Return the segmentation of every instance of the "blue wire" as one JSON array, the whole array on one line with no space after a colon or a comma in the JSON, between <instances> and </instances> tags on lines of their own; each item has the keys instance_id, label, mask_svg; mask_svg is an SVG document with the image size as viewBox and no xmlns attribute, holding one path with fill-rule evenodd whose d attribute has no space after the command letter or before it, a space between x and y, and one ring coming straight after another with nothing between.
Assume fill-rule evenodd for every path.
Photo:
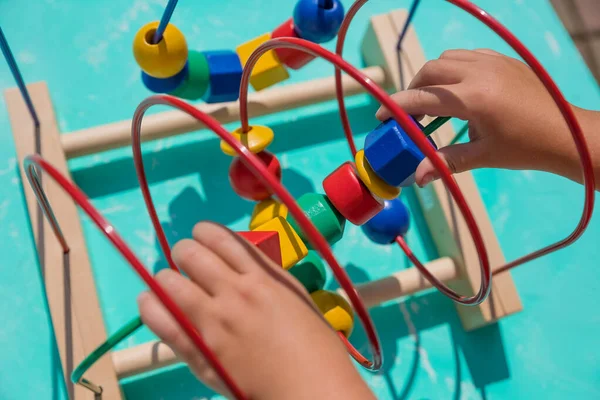
<instances>
[{"instance_id":1,"label":"blue wire","mask_svg":"<svg viewBox=\"0 0 600 400\"><path fill-rule=\"evenodd\" d=\"M421 0L413 0L408 16L401 33L398 40L396 47L396 50L399 51L401 50L403 40L411 23L413 18L416 13L417 8Z\"/></svg>"},{"instance_id":2,"label":"blue wire","mask_svg":"<svg viewBox=\"0 0 600 400\"><path fill-rule=\"evenodd\" d=\"M163 34L170 20L176 6L178 0L169 0L169 1L164 11L163 15L161 19L158 27L154 34L153 41L154 45L158 43L162 40Z\"/></svg>"},{"instance_id":3,"label":"blue wire","mask_svg":"<svg viewBox=\"0 0 600 400\"><path fill-rule=\"evenodd\" d=\"M40 122L26 86L20 71L4 34L0 26L0 47L19 89L32 117L36 128L40 128Z\"/></svg>"}]
</instances>

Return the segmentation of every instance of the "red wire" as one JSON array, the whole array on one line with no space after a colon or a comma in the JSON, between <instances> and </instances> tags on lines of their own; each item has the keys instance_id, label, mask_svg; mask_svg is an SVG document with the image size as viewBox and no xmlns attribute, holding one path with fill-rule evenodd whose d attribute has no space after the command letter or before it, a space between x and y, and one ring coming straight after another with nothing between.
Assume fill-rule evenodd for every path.
<instances>
[{"instance_id":1,"label":"red wire","mask_svg":"<svg viewBox=\"0 0 600 400\"><path fill-rule=\"evenodd\" d=\"M485 245L472 213L463 195L448 168L413 121L390 97L384 90L341 57L313 43L297 38L284 37L269 40L257 48L248 59L242 75L240 93L240 115L242 126L245 130L249 129L247 107L248 81L253 67L263 53L276 48L291 48L321 57L335 65L353 78L372 94L382 105L388 109L414 142L439 172L442 180L447 186L464 218L472 237L480 260L481 280L479 291L473 296L469 297L460 295L445 285L439 285L437 280L431 278L430 282L443 293L457 302L467 305L477 305L484 301L490 293L491 271ZM334 274L344 289L352 284L331 253L327 244L312 225L296 219L302 229L307 235L311 244L329 264ZM347 293L356 312L363 323L367 320L368 314L357 293ZM371 341L370 330L365 326L368 336Z\"/></svg>"},{"instance_id":2,"label":"red wire","mask_svg":"<svg viewBox=\"0 0 600 400\"><path fill-rule=\"evenodd\" d=\"M342 72L339 68L335 68L335 83L336 95L339 108L339 112L345 136L349 146L353 159L357 152L357 151L349 121L347 110L345 106L345 99L343 93ZM338 32L338 38L336 44L336 54L341 57L342 56L346 35L352 20L356 14L360 9L368 0L356 0L353 4L346 15L342 23Z\"/></svg>"},{"instance_id":3,"label":"red wire","mask_svg":"<svg viewBox=\"0 0 600 400\"><path fill-rule=\"evenodd\" d=\"M30 184L34 189L38 201L50 223L58 224L48 200L42 191L39 179L35 167L40 168L50 175L54 181L60 185L75 202L92 220L95 224L116 248L153 292L179 324L188 336L205 357L211 366L237 399L247 399L217 359L213 352L206 344L194 325L154 278L150 274L147 269L127 245L114 228L95 208L90 202L84 193L38 154L26 156L24 163L24 167ZM64 251L68 253L68 246L63 247Z\"/></svg>"}]
</instances>

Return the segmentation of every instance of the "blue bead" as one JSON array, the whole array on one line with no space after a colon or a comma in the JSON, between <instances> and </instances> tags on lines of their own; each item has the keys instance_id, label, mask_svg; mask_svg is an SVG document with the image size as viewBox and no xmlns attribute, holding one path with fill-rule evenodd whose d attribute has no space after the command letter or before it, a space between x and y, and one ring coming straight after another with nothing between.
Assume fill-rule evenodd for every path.
<instances>
[{"instance_id":1,"label":"blue bead","mask_svg":"<svg viewBox=\"0 0 600 400\"><path fill-rule=\"evenodd\" d=\"M425 158L423 154L398 123L395 120L391 119L382 123L367 135L364 148L365 156L369 164L376 174L383 180L390 185L395 186L406 186L409 178L413 175L421 161ZM435 147L433 141L429 139L430 143Z\"/></svg>"},{"instance_id":2,"label":"blue bead","mask_svg":"<svg viewBox=\"0 0 600 400\"><path fill-rule=\"evenodd\" d=\"M188 73L188 64L187 61L182 70L173 76L166 78L159 78L153 77L142 71L141 76L142 81L147 89L155 93L166 93L170 92L174 90L185 80Z\"/></svg>"},{"instance_id":3,"label":"blue bead","mask_svg":"<svg viewBox=\"0 0 600 400\"><path fill-rule=\"evenodd\" d=\"M344 18L344 10L343 6L339 0L299 0L296 4L293 14L294 28L299 37L315 43L323 43L332 39L336 36Z\"/></svg>"},{"instance_id":4,"label":"blue bead","mask_svg":"<svg viewBox=\"0 0 600 400\"><path fill-rule=\"evenodd\" d=\"M405 235L409 228L409 210L399 198L392 200L385 200L383 209L365 224L362 227L363 233L372 241L379 244L388 244L393 242L397 236Z\"/></svg>"},{"instance_id":5,"label":"blue bead","mask_svg":"<svg viewBox=\"0 0 600 400\"><path fill-rule=\"evenodd\" d=\"M223 50L219 51L208 51L202 52L206 58L210 75L210 83L208 89L202 99L208 103L217 103L221 102L234 101L238 99L242 72L242 64L236 52L228 50Z\"/></svg>"}]
</instances>

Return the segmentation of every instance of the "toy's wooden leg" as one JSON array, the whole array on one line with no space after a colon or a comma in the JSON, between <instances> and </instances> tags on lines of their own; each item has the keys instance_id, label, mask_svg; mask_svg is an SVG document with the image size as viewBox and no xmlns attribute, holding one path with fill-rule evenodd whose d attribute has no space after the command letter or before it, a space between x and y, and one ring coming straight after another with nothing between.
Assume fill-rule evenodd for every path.
<instances>
[{"instance_id":1,"label":"toy's wooden leg","mask_svg":"<svg viewBox=\"0 0 600 400\"><path fill-rule=\"evenodd\" d=\"M425 188L416 190L424 214L440 257L451 257L455 262L459 271L459 278L449 286L466 295L472 295L478 288L480 278L478 257L464 221L441 181L436 181ZM390 13L373 17L362 44L362 53L367 65L381 65L396 89L399 90L403 81L406 87L426 61L424 54L414 30L409 29L403 43L401 58L403 79L399 75L398 56L396 50L396 42L407 16L406 10L398 10ZM510 273L506 272L493 277L492 292L488 300L476 307L457 306L464 328L470 330L492 323L503 317L521 310L522 306ZM476 184L471 173L467 172L456 176L457 181L474 213L479 228L482 232L492 267L497 267L505 262L503 255ZM447 145L454 135L451 125L447 124L434 134L434 138L439 148Z\"/></svg>"},{"instance_id":2,"label":"toy's wooden leg","mask_svg":"<svg viewBox=\"0 0 600 400\"><path fill-rule=\"evenodd\" d=\"M70 246L71 252L64 254L60 245L38 207L35 196L27 181L22 162L25 156L38 152L66 176L70 176L60 140L52 103L45 83L41 82L28 85L31 97L40 118L41 126L37 132L18 89L14 88L6 90L5 96L11 122L31 224L38 250L38 255L59 352L70 399L94 399L94 393L80 386L73 386L70 382L70 373L85 356L106 339L106 332L102 318L93 277L76 206L59 186L42 176L43 187ZM88 380L102 387L102 399L123 399L111 358L105 356L85 375Z\"/></svg>"}]
</instances>

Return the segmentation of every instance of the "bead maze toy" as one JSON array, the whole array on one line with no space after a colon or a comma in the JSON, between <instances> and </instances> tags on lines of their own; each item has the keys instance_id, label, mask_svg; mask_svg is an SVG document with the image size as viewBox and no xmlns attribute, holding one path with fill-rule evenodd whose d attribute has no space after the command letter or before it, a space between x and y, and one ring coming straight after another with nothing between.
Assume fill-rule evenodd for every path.
<instances>
[{"instance_id":1,"label":"bead maze toy","mask_svg":"<svg viewBox=\"0 0 600 400\"><path fill-rule=\"evenodd\" d=\"M593 208L593 178L589 156L579 126L556 86L532 55L502 25L466 0L449 0L487 24L511 44L539 76L553 96L571 129L581 155L586 187L586 205L580 225L567 239L507 264L472 175L468 171L453 177L434 151L453 140L452 128L440 117L424 127L393 104L384 90L400 90L426 62L419 40L409 25L418 0L409 11L399 10L372 17L360 48L367 67L359 71L341 58L346 28L366 0L357 0L345 16L340 1L299 0L292 18L270 32L231 50L205 52L189 51L182 33L168 21L177 1L170 1L162 20L145 25L134 38L134 55L142 70L140 79L150 91L171 94L150 97L139 105L133 119L60 135L48 90L44 82L27 85L27 90L8 89L5 94L23 178L32 184L24 189L40 261L47 266L44 280L63 371L76 384L71 394L74 399L123 398L118 380L177 362L176 356L164 343L152 342L104 355L143 324L137 316L107 339L78 212L72 199L91 217L178 321L236 398L245 398L198 333L111 226L71 181L66 160L131 144L142 193L168 263L177 271L151 198L142 161L141 143L208 127L221 137L220 150L233 157L229 173L231 186L240 197L257 202L247 231L238 233L301 281L316 305L359 364L375 371L382 365L381 347L366 308L433 287L453 299L465 330L477 329L523 309L509 269L573 242L585 229ZM295 201L280 183L281 167L277 158L266 150L275 136L270 127L249 125L249 118L337 98L353 158L333 171L323 180L323 193L307 193ZM354 287L329 248L342 237L347 223L361 225L368 239L386 246L396 242L415 265L382 279ZM408 229L408 208L397 198L403 187L413 184L415 167L428 156L441 173L442 179L415 191L440 258L422 265L402 238ZM366 137L364 149L357 151L350 132L343 97L359 93L365 89L392 111L394 118L374 128ZM270 88L288 77L287 67L297 70L318 55L336 65L335 77ZM364 325L374 358L370 361L352 346L350 338L356 314ZM342 287L337 293L323 290L325 275L323 260L329 264ZM170 105L178 110L151 115L142 123L145 112L154 104ZM336 55L317 45L338 36ZM242 126L230 134L219 124L239 120ZM193 106L179 99L204 100L205 104ZM46 172L52 179L40 179L39 170ZM249 83L257 92L248 95Z\"/></svg>"}]
</instances>

